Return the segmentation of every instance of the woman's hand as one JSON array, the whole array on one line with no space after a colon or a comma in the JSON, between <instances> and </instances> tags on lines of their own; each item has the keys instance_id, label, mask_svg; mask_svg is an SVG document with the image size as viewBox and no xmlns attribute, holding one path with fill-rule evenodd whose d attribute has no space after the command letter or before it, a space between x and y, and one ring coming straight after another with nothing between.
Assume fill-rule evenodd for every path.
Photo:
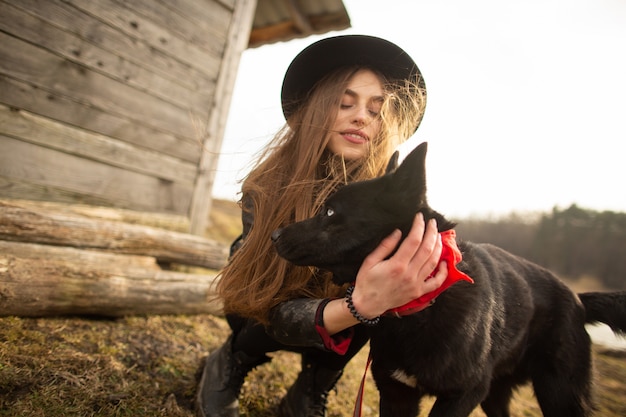
<instances>
[{"instance_id":1,"label":"woman's hand","mask_svg":"<svg viewBox=\"0 0 626 417\"><path fill-rule=\"evenodd\" d=\"M401 232L397 230L384 240L364 261L358 273L352 297L354 306L361 315L367 318L373 318L381 315L387 310L401 306L440 287L447 277L447 266L445 262L439 263L442 247L441 238L437 230L436 220L432 219L425 225L422 213L418 213L415 218L411 230L396 252L390 258L386 259L393 252L401 238ZM433 277L429 277L439 264L439 270Z\"/></svg>"},{"instance_id":2,"label":"woman's hand","mask_svg":"<svg viewBox=\"0 0 626 417\"><path fill-rule=\"evenodd\" d=\"M418 214L409 233L394 255L386 259L393 252L401 238L401 232L397 230L384 240L364 261L358 273L352 297L354 307L360 315L366 318L373 318L381 315L387 310L401 306L419 297L440 287L447 277L447 262L439 263L442 245L435 220L430 220L426 226L422 215ZM345 299L336 299L329 302L323 310L324 326L330 336L359 323L352 315ZM438 272L432 277L428 278L439 264Z\"/></svg>"}]
</instances>

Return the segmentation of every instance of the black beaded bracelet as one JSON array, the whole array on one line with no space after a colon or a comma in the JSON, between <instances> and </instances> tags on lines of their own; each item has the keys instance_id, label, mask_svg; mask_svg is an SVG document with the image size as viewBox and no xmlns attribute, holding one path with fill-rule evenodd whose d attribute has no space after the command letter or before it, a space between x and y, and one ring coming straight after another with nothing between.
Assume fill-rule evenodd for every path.
<instances>
[{"instance_id":1,"label":"black beaded bracelet","mask_svg":"<svg viewBox=\"0 0 626 417\"><path fill-rule=\"evenodd\" d=\"M356 309L353 303L352 296L355 286L351 286L347 289L345 298L350 312L360 323L370 326L373 326L379 323L380 319L380 316L370 319L363 317Z\"/></svg>"}]
</instances>

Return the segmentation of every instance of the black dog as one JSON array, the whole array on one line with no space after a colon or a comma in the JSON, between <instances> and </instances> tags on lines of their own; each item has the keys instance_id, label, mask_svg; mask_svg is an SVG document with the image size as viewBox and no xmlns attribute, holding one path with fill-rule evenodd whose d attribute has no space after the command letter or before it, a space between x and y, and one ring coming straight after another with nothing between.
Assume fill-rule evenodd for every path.
<instances>
[{"instance_id":1,"label":"black dog","mask_svg":"<svg viewBox=\"0 0 626 417\"><path fill-rule=\"evenodd\" d=\"M474 284L461 280L441 294L433 305L418 313L403 317L383 316L377 326L371 326L372 373L380 393L380 417L413 417L418 415L421 398L425 395L437 396L436 401L429 415L433 417L466 417L480 404L488 417L509 417L509 403L515 387L531 381L544 417L590 416L593 411L591 392L592 375L590 340L584 326L586 322L605 322L617 333L626 333L626 292L575 294L548 270L492 245L461 242L459 246L464 260L457 265L460 270L474 279ZM422 212L425 219L436 217L440 232L453 228L453 224L429 207L426 200L425 159L427 146L424 142L416 148L394 172L396 162L391 162L388 174L376 179L347 185L332 195L319 215L276 231L272 237L279 255L296 264L319 267L333 272L337 283L353 282L363 259L397 227L406 235L417 212Z\"/></svg>"}]
</instances>

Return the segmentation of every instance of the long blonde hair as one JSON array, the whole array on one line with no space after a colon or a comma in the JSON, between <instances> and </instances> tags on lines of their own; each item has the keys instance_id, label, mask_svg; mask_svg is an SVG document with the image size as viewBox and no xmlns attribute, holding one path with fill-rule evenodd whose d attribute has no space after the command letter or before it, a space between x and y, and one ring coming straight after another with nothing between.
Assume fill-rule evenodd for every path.
<instances>
[{"instance_id":1,"label":"long blonde hair","mask_svg":"<svg viewBox=\"0 0 626 417\"><path fill-rule=\"evenodd\" d=\"M381 74L374 70L381 80L385 91L385 99L380 113L381 127L377 136L371 140L367 157L356 160L347 160L327 150L331 128L334 124L341 98L350 80L361 67L351 67L337 70L324 77L309 94L304 105L291 116L286 126L275 136L243 183L242 192L252 203L250 208L254 214L254 223L243 244L220 274L217 290L224 304L225 312L255 319L262 323L267 323L269 310L286 299L305 297L318 298L339 296L341 289L332 284L329 274L312 268L294 266L278 256L269 236L276 228L314 216L330 194L346 183L373 178L382 174L389 158L397 146L411 135L422 118L427 96L418 79L389 83Z\"/></svg>"}]
</instances>

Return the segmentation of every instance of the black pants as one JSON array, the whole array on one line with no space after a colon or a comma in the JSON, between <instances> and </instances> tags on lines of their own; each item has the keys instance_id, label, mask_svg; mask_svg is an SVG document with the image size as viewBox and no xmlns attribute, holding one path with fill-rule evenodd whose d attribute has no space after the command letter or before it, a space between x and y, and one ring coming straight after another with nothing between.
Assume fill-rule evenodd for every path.
<instances>
[{"instance_id":1,"label":"black pants","mask_svg":"<svg viewBox=\"0 0 626 417\"><path fill-rule=\"evenodd\" d=\"M346 354L342 355L332 351L322 350L314 347L290 346L279 342L272 338L265 330L264 326L253 320L245 318L236 315L228 314L226 318L233 332L233 351L240 350L253 357L259 357L268 353L283 350L299 353L306 353L308 359L328 369L339 370L343 369L348 362L353 358L367 342L369 337L364 326L358 325L354 327L355 332Z\"/></svg>"}]
</instances>

